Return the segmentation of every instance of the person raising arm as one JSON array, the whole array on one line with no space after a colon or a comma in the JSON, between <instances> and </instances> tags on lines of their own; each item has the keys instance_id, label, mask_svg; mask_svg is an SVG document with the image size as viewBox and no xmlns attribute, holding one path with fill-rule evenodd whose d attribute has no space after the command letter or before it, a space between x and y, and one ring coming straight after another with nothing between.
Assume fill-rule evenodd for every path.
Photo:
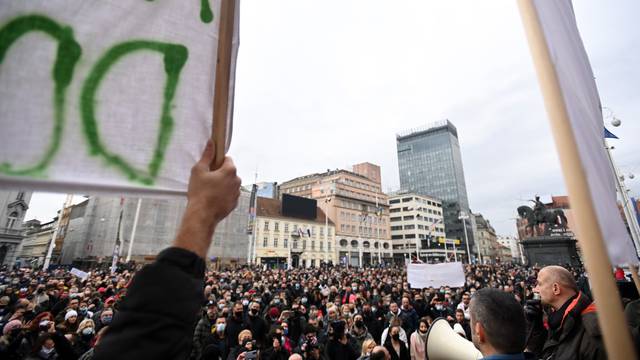
<instances>
[{"instance_id":1,"label":"person raising arm","mask_svg":"<svg viewBox=\"0 0 640 360\"><path fill-rule=\"evenodd\" d=\"M226 157L220 169L211 171L209 167L214 157L213 142L208 141L201 158L192 168L187 193L188 203L177 235L171 247L160 252L156 260L139 271L132 280L126 296L112 322L108 333L95 348L94 359L186 359L191 351L193 331L203 299L205 259L217 224L237 206L241 182L231 158Z\"/></svg>"}]
</instances>

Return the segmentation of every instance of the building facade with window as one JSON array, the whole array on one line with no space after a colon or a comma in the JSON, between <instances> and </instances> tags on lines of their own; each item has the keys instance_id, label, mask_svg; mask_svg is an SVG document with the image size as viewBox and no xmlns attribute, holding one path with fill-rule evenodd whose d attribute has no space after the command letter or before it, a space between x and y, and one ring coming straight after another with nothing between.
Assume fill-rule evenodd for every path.
<instances>
[{"instance_id":1,"label":"building facade with window","mask_svg":"<svg viewBox=\"0 0 640 360\"><path fill-rule=\"evenodd\" d=\"M513 236L502 236L498 235L497 240L500 245L508 247L510 250L510 254L512 261L520 264L524 264L524 260L522 251L521 246L522 246L517 238Z\"/></svg>"},{"instance_id":2,"label":"building facade with window","mask_svg":"<svg viewBox=\"0 0 640 360\"><path fill-rule=\"evenodd\" d=\"M69 207L62 220L59 234L63 237L60 241L60 257L52 257L52 263L93 265L97 263L110 264L117 249L120 259L126 259L131 242L131 259L138 262L148 262L153 260L159 252L171 245L179 229L186 206L186 198L142 198L140 202L140 211L136 228L134 234L133 225L139 198L127 198L100 196L92 196L83 202ZM249 192L242 189L237 207L217 225L207 256L208 260L223 266L243 264L247 263L248 243L247 227L249 216Z\"/></svg>"},{"instance_id":3,"label":"building facade with window","mask_svg":"<svg viewBox=\"0 0 640 360\"><path fill-rule=\"evenodd\" d=\"M0 191L0 265L13 265L19 252L20 245L25 235L23 227L24 217L28 209L32 193L23 191Z\"/></svg>"},{"instance_id":4,"label":"building facade with window","mask_svg":"<svg viewBox=\"0 0 640 360\"><path fill-rule=\"evenodd\" d=\"M442 205L441 201L435 198L402 191L390 195L389 202L391 240L392 244L395 263L402 263L409 259L415 260L417 256L421 262L430 263L445 261L448 254L453 260L454 246L459 258L466 253L460 247L460 241L453 239L446 240L446 236Z\"/></svg>"},{"instance_id":5,"label":"building facade with window","mask_svg":"<svg viewBox=\"0 0 640 360\"><path fill-rule=\"evenodd\" d=\"M282 215L282 204L280 200L276 199L258 197L256 201L255 246L256 262L272 268L305 267L317 267L324 263L336 263L335 228L334 223L330 220L325 218L324 212L318 207L316 219L303 219Z\"/></svg>"},{"instance_id":6,"label":"building facade with window","mask_svg":"<svg viewBox=\"0 0 640 360\"><path fill-rule=\"evenodd\" d=\"M42 224L37 220L30 220L24 224L25 237L22 242L20 252L16 260L23 266L28 266L34 268L40 268L44 263L48 248L53 236L57 220L57 218L49 222Z\"/></svg>"},{"instance_id":7,"label":"building facade with window","mask_svg":"<svg viewBox=\"0 0 640 360\"><path fill-rule=\"evenodd\" d=\"M498 242L495 230L487 219L486 220L482 214L473 214L476 226L475 231L475 236L480 255L478 260L485 264L492 264L498 262L502 251L501 246Z\"/></svg>"},{"instance_id":8,"label":"building facade with window","mask_svg":"<svg viewBox=\"0 0 640 360\"><path fill-rule=\"evenodd\" d=\"M374 164L364 163L353 166L354 171L342 170L336 170L300 177L285 182L280 185L279 193L308 197L318 201L318 205L335 225L336 239L336 256L340 264L354 266L373 266L383 263L391 263L393 259L389 226L389 213L388 196L381 191L380 168Z\"/></svg>"},{"instance_id":9,"label":"building facade with window","mask_svg":"<svg viewBox=\"0 0 640 360\"><path fill-rule=\"evenodd\" d=\"M465 238L463 221L459 217L461 211L470 216L469 205L457 129L450 121L444 120L421 128L411 129L396 135L400 184L401 189L422 195L431 196L442 200L444 219L447 238L457 239L464 243ZM470 244L473 254L473 221L466 221L466 225Z\"/></svg>"}]
</instances>

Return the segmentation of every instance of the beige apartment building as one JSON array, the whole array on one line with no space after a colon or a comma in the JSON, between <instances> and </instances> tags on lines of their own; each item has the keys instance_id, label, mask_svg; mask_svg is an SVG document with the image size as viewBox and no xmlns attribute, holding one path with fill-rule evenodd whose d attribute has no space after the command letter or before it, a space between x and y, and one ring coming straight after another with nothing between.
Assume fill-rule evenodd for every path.
<instances>
[{"instance_id":1,"label":"beige apartment building","mask_svg":"<svg viewBox=\"0 0 640 360\"><path fill-rule=\"evenodd\" d=\"M389 199L390 209L390 223L391 239L393 248L394 260L398 264L418 258L421 262L430 263L446 261L447 257L452 260L456 259L461 260L466 253L460 246L460 241L455 239L446 239L442 205L442 201L432 197L420 195L404 191L401 191L390 195Z\"/></svg>"},{"instance_id":2,"label":"beige apartment building","mask_svg":"<svg viewBox=\"0 0 640 360\"><path fill-rule=\"evenodd\" d=\"M312 267L319 266L323 263L333 262L337 261L335 249L335 227L332 221L325 219L325 213L318 207L316 218L307 220L283 215L281 201L276 199L257 197L255 232L255 254L256 262L272 268L299 267Z\"/></svg>"},{"instance_id":3,"label":"beige apartment building","mask_svg":"<svg viewBox=\"0 0 640 360\"><path fill-rule=\"evenodd\" d=\"M380 167L376 165L368 163L354 165L353 171L343 170L329 170L324 173L313 174L296 178L281 184L279 190L279 195L288 194L316 199L321 207L335 225L336 242L335 255L337 259L341 264L353 266L373 266L383 263L391 263L393 259L390 236L388 196L381 191Z\"/></svg>"}]
</instances>

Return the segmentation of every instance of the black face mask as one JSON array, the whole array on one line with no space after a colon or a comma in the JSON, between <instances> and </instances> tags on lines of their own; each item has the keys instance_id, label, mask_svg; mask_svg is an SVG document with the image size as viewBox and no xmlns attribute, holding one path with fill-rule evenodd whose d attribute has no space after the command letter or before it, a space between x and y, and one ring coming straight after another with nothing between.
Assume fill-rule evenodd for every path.
<instances>
[{"instance_id":1,"label":"black face mask","mask_svg":"<svg viewBox=\"0 0 640 360\"><path fill-rule=\"evenodd\" d=\"M394 334L393 336L392 334L392 339L396 341L399 341L400 339L400 335L398 334Z\"/></svg>"},{"instance_id":2,"label":"black face mask","mask_svg":"<svg viewBox=\"0 0 640 360\"><path fill-rule=\"evenodd\" d=\"M362 328L364 326L364 322L362 320L359 320L355 321L355 326L359 328Z\"/></svg>"},{"instance_id":3,"label":"black face mask","mask_svg":"<svg viewBox=\"0 0 640 360\"><path fill-rule=\"evenodd\" d=\"M251 309L250 311L250 315L255 317L256 316L257 316L259 311L256 309Z\"/></svg>"},{"instance_id":4,"label":"black face mask","mask_svg":"<svg viewBox=\"0 0 640 360\"><path fill-rule=\"evenodd\" d=\"M241 318L243 314L243 312L241 311L239 312L234 312L234 317L239 318Z\"/></svg>"}]
</instances>

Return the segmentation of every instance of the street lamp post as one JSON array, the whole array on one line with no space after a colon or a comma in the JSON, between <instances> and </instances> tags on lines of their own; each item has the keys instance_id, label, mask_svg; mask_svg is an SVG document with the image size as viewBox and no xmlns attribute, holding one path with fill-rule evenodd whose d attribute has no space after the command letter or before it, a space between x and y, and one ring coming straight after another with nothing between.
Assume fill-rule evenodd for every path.
<instances>
[{"instance_id":1,"label":"street lamp post","mask_svg":"<svg viewBox=\"0 0 640 360\"><path fill-rule=\"evenodd\" d=\"M471 258L467 232L466 223L466 219L470 218L469 217L464 211L460 211L459 216L458 218L462 220L463 222L464 233L466 246L468 263L471 263ZM478 248L478 250L478 255L481 263L480 252Z\"/></svg>"},{"instance_id":2,"label":"street lamp post","mask_svg":"<svg viewBox=\"0 0 640 360\"><path fill-rule=\"evenodd\" d=\"M329 203L331 202L332 198L329 196L324 200L325 204L325 229L324 234L325 240L324 253L324 257L325 263L328 263L328 248L329 244L328 235L328 211Z\"/></svg>"},{"instance_id":3,"label":"street lamp post","mask_svg":"<svg viewBox=\"0 0 640 360\"><path fill-rule=\"evenodd\" d=\"M631 237L639 257L640 255L640 227L636 218L632 207L630 201L624 181L624 175L620 174L618 169L614 162L611 154L612 146L609 146L605 138L605 146L610 163L614 173L615 179L616 191L620 194L624 216L625 216L629 227ZM615 128L621 125L621 120L615 117L612 110L606 107L602 109L606 109L610 111L611 123ZM629 178L633 179L634 175L630 173Z\"/></svg>"}]
</instances>

